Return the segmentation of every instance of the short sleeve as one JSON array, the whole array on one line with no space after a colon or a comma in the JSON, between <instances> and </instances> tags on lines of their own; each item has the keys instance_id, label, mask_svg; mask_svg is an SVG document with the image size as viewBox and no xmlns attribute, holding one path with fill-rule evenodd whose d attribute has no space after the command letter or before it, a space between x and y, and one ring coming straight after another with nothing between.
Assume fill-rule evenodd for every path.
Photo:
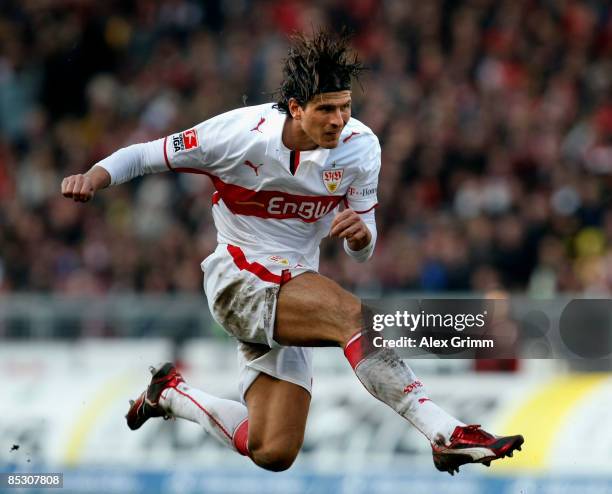
<instances>
[{"instance_id":1,"label":"short sleeve","mask_svg":"<svg viewBox=\"0 0 612 494\"><path fill-rule=\"evenodd\" d=\"M351 184L348 189L346 197L348 207L359 213L364 213L373 209L377 204L377 195L378 177L381 165L381 152L377 137L373 136L369 142L361 159L361 170L359 175Z\"/></svg>"},{"instance_id":2,"label":"short sleeve","mask_svg":"<svg viewBox=\"0 0 612 494\"><path fill-rule=\"evenodd\" d=\"M214 117L186 130L167 136L164 141L164 157L166 165L172 171L189 171L205 173L211 173L214 165L230 153L232 139L236 132L236 124L239 120L238 110L234 110Z\"/></svg>"}]
</instances>

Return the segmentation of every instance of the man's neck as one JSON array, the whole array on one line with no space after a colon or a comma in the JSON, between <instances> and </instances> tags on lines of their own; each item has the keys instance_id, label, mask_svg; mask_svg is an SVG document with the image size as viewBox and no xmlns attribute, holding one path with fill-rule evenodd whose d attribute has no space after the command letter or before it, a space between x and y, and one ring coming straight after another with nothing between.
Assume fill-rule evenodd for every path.
<instances>
[{"instance_id":1,"label":"man's neck","mask_svg":"<svg viewBox=\"0 0 612 494\"><path fill-rule=\"evenodd\" d=\"M306 151L316 149L318 146L303 130L300 123L289 116L287 116L284 123L282 134L282 142L288 149L298 151Z\"/></svg>"}]
</instances>

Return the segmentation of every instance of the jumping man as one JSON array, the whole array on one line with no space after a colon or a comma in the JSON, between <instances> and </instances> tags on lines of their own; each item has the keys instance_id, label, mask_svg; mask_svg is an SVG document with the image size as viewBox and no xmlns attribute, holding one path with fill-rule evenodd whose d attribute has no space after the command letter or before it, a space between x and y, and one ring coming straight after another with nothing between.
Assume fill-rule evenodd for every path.
<instances>
[{"instance_id":1,"label":"jumping man","mask_svg":"<svg viewBox=\"0 0 612 494\"><path fill-rule=\"evenodd\" d=\"M147 389L132 403L126 417L129 428L138 429L151 417L173 416L196 422L221 442L267 470L280 471L290 467L301 448L311 395L313 346L336 346L342 348L358 379L373 396L391 407L426 436L432 447L435 467L453 474L464 463L484 463L512 454L523 442L522 436L495 437L475 425L464 425L429 399L425 388L410 369L392 350L372 347L370 333L360 300L318 272L319 244L326 235L342 239L346 253L360 263L370 259L376 242L375 208L381 155L378 139L368 127L351 116L351 84L363 67L349 50L346 38L320 31L310 39L297 35L284 63L284 78L277 103L235 109L160 140L124 147L93 166L87 173L66 177L62 183L62 195L85 203L96 191L145 174L166 171L207 175L217 191L212 196L213 217L218 234L218 248L201 263L209 309L220 325L236 339L239 353L241 402L218 398L187 385L171 362L152 370L154 375Z\"/></svg>"}]
</instances>

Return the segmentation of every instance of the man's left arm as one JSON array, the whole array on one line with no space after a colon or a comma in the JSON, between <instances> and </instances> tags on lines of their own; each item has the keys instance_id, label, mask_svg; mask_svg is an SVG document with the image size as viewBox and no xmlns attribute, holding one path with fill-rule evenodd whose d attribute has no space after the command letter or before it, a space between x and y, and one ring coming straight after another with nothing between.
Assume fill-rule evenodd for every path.
<instances>
[{"instance_id":1,"label":"man's left arm","mask_svg":"<svg viewBox=\"0 0 612 494\"><path fill-rule=\"evenodd\" d=\"M361 172L348 189L345 199L346 209L339 213L334 219L331 227L330 236L344 239L344 248L346 253L359 262L364 262L371 257L375 246L377 233L374 210L378 203L377 198L378 175L380 170L381 160L381 153L378 139L372 134L362 136L363 142L354 142L359 146L355 151L359 156Z\"/></svg>"},{"instance_id":2,"label":"man's left arm","mask_svg":"<svg viewBox=\"0 0 612 494\"><path fill-rule=\"evenodd\" d=\"M372 256L376 242L377 234L374 209L361 214L351 209L345 209L336 216L333 221L331 227L330 236L344 239L344 248L346 253L359 262L364 262Z\"/></svg>"}]
</instances>

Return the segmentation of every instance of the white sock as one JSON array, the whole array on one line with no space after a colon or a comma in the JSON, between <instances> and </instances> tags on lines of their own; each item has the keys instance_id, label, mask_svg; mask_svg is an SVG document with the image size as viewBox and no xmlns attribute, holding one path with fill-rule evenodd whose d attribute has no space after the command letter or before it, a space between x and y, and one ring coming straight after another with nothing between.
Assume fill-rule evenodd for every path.
<instances>
[{"instance_id":1,"label":"white sock","mask_svg":"<svg viewBox=\"0 0 612 494\"><path fill-rule=\"evenodd\" d=\"M248 426L247 419L248 415L246 407L240 402L216 397L198 389L191 387L181 382L176 388L169 388L163 391L159 401L163 408L174 416L200 424L206 431L222 443L234 450L238 450L235 441L236 432L239 428L244 430Z\"/></svg>"},{"instance_id":2,"label":"white sock","mask_svg":"<svg viewBox=\"0 0 612 494\"><path fill-rule=\"evenodd\" d=\"M425 388L408 365L401 360L394 351L385 348L373 350L365 340L363 336L359 335L350 340L345 349L345 354L360 381L372 395L392 408L399 414L410 422L433 443L440 444L448 444L455 427L465 425L439 407L427 397Z\"/></svg>"}]
</instances>

